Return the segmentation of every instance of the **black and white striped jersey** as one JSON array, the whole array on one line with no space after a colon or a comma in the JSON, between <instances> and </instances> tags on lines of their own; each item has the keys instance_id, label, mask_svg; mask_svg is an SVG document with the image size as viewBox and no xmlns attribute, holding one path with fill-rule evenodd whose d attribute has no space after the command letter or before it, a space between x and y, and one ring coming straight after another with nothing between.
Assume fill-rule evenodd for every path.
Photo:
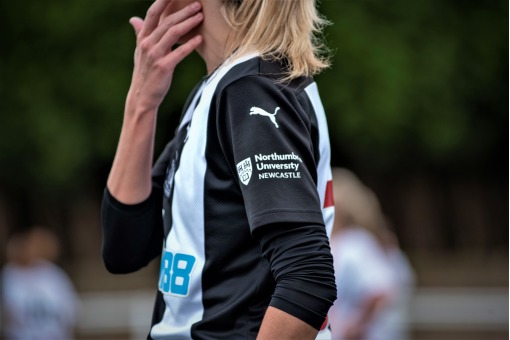
<instances>
[{"instance_id":1,"label":"black and white striped jersey","mask_svg":"<svg viewBox=\"0 0 510 340\"><path fill-rule=\"evenodd\" d=\"M156 303L149 337L155 339L255 339L266 309L270 305L298 317L321 331L318 337L329 338L329 329L324 329L326 314L336 295L328 236L332 227L334 210L332 197L329 140L326 119L316 85L311 78L299 78L287 83L278 82L284 66L263 60L256 55L249 55L224 64L196 87L185 106L183 116L174 138L166 147L153 168L153 192L147 200L137 205L129 206L119 203L106 190L103 202L104 259L106 265L112 272L129 272L141 268L161 252L161 262Z\"/></svg>"}]
</instances>

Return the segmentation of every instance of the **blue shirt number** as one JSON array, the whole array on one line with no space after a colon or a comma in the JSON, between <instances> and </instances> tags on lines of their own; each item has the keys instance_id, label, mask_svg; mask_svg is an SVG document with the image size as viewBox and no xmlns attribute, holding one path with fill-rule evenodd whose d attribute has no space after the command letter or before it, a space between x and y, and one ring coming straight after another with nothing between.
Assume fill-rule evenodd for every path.
<instances>
[{"instance_id":1,"label":"blue shirt number","mask_svg":"<svg viewBox=\"0 0 510 340\"><path fill-rule=\"evenodd\" d=\"M196 257L186 254L178 253L172 254L174 253L164 250L161 261L159 283L159 289L164 293L168 293L181 296L187 296L189 292L190 275L196 261Z\"/></svg>"}]
</instances>

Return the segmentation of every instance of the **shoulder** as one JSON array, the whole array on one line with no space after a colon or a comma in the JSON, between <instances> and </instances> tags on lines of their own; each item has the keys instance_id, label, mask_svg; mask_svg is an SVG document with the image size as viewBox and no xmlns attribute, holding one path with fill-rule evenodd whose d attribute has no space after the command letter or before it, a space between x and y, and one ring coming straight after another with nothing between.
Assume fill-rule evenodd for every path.
<instances>
[{"instance_id":1,"label":"shoulder","mask_svg":"<svg viewBox=\"0 0 510 340\"><path fill-rule=\"evenodd\" d=\"M276 91L283 94L298 96L304 91L306 87L314 82L313 78L309 77L299 77L287 82L280 81L284 75L285 68L285 64L274 61L265 60L257 56L242 62L234 66L226 73L218 84L216 91L217 94L222 94L227 90L248 91L251 89L255 89L267 91Z\"/></svg>"}]
</instances>

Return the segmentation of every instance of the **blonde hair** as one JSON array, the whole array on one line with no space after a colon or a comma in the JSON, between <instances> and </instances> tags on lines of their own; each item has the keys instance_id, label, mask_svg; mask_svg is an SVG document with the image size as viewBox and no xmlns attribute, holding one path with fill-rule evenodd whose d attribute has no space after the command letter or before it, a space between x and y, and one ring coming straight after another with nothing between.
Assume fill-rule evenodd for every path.
<instances>
[{"instance_id":1,"label":"blonde hair","mask_svg":"<svg viewBox=\"0 0 510 340\"><path fill-rule=\"evenodd\" d=\"M284 80L288 80L302 76L312 76L329 66L329 60L325 55L326 49L317 36L328 22L317 12L315 0L223 0L222 13L234 32L231 42L230 51L236 50L237 57L255 50L265 59L283 62L287 64L287 74Z\"/></svg>"},{"instance_id":2,"label":"blonde hair","mask_svg":"<svg viewBox=\"0 0 510 340\"><path fill-rule=\"evenodd\" d=\"M335 224L340 223L334 227L358 227L363 228L377 235L381 233L385 223L385 219L378 199L374 192L361 181L354 173L347 169L343 168L332 168L333 182L333 193L336 207L335 214Z\"/></svg>"}]
</instances>

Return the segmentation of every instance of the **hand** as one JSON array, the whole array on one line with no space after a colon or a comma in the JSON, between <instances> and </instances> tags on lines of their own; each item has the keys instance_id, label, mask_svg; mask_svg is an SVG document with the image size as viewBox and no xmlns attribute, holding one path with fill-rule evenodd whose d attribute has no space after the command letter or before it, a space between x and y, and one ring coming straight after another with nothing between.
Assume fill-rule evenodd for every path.
<instances>
[{"instance_id":1,"label":"hand","mask_svg":"<svg viewBox=\"0 0 510 340\"><path fill-rule=\"evenodd\" d=\"M172 50L172 47L185 35L202 22L201 3L195 2L176 12L163 17L165 10L173 0L156 0L147 12L145 20L137 17L130 18L130 22L135 31L137 40L134 58L134 68L131 86L129 91L127 105L134 109L156 111L170 87L175 67L188 55L202 43L202 37L198 34Z\"/></svg>"}]
</instances>

